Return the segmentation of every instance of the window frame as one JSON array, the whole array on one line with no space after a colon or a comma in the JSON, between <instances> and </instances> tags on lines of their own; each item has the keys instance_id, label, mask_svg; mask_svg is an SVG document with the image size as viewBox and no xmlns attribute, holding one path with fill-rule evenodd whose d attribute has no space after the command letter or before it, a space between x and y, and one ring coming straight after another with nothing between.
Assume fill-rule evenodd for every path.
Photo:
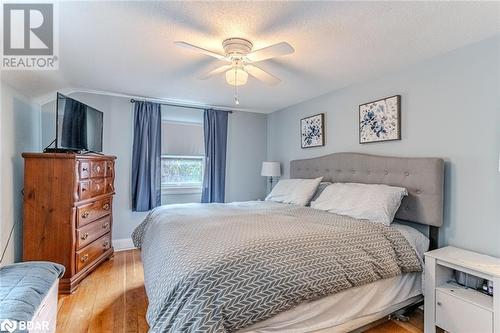
<instances>
[{"instance_id":1,"label":"window frame","mask_svg":"<svg viewBox=\"0 0 500 333\"><path fill-rule=\"evenodd\" d=\"M165 159L184 160L188 159L195 160L200 160L202 164L201 172L201 176L202 180L198 183L167 183L161 182L161 188L167 190L172 194L176 193L183 194L189 194L200 193L203 185L203 180L205 168L205 156L197 156L177 155L161 154L161 160Z\"/></svg>"}]
</instances>

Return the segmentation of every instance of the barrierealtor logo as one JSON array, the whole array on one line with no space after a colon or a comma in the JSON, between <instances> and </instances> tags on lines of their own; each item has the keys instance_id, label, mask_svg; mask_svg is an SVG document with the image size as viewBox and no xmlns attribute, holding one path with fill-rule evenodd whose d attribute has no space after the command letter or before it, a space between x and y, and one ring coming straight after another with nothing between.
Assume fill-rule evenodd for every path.
<instances>
[{"instance_id":1,"label":"barrierealtor logo","mask_svg":"<svg viewBox=\"0 0 500 333\"><path fill-rule=\"evenodd\" d=\"M17 321L9 319L4 319L0 321L0 332L7 332L11 333L17 330L21 331L32 330L39 332L49 332L49 321Z\"/></svg>"},{"instance_id":2,"label":"barrierealtor logo","mask_svg":"<svg viewBox=\"0 0 500 333\"><path fill-rule=\"evenodd\" d=\"M57 7L57 2L38 2L34 3L16 2L3 2L2 8L3 28L2 58L1 65L2 70L58 70L58 24Z\"/></svg>"},{"instance_id":3,"label":"barrierealtor logo","mask_svg":"<svg viewBox=\"0 0 500 333\"><path fill-rule=\"evenodd\" d=\"M10 333L14 332L17 328L17 321L15 321L8 319L4 319L6 320L2 320L0 324L0 331L3 332L10 332Z\"/></svg>"}]
</instances>

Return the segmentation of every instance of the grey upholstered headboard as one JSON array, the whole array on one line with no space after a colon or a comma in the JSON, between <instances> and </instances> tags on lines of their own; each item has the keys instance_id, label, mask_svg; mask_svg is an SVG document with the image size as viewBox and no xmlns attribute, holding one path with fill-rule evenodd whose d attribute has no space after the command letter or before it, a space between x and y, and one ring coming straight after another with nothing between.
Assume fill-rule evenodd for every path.
<instances>
[{"instance_id":1,"label":"grey upholstered headboard","mask_svg":"<svg viewBox=\"0 0 500 333\"><path fill-rule=\"evenodd\" d=\"M443 158L413 158L391 157L354 153L335 153L324 156L310 159L296 160L290 162L290 178L314 178L324 176L323 181L340 182L350 182L374 184L384 184L408 188L409 195L403 200L395 218L438 227L443 224L443 198L444 164Z\"/></svg>"}]
</instances>

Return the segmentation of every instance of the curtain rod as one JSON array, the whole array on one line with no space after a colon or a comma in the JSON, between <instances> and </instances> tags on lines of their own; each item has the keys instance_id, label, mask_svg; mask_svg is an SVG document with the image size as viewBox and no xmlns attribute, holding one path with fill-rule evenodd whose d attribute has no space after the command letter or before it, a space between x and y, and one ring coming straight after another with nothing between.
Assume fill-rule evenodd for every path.
<instances>
[{"instance_id":1,"label":"curtain rod","mask_svg":"<svg viewBox=\"0 0 500 333\"><path fill-rule=\"evenodd\" d=\"M233 113L233 111L229 110L220 110L215 108L207 107L190 106L177 104L169 103L157 103L157 104L169 106L179 107L183 108L196 109L203 110L208 109L220 111L224 112ZM134 99L130 99L130 102L133 103L137 102L139 100Z\"/></svg>"}]
</instances>

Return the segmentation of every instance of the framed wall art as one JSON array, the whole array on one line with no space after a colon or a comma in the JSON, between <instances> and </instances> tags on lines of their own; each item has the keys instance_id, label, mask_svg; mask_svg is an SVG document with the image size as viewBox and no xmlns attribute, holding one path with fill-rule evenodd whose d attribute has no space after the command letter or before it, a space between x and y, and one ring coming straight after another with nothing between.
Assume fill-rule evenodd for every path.
<instances>
[{"instance_id":1,"label":"framed wall art","mask_svg":"<svg viewBox=\"0 0 500 333\"><path fill-rule=\"evenodd\" d=\"M359 143L361 144L375 142L401 140L401 95L396 95L364 104L359 105Z\"/></svg>"},{"instance_id":2,"label":"framed wall art","mask_svg":"<svg viewBox=\"0 0 500 333\"><path fill-rule=\"evenodd\" d=\"M325 145L324 120L324 113L319 114L304 118L300 120L301 136L301 148L309 148L323 146Z\"/></svg>"}]
</instances>

